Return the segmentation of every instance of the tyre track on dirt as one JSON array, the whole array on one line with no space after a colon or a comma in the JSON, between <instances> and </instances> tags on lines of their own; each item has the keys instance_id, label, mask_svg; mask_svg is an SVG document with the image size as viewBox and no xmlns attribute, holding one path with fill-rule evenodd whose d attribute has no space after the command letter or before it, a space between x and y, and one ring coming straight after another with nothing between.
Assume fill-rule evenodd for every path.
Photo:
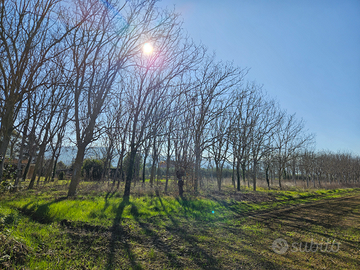
<instances>
[{"instance_id":1,"label":"tyre track on dirt","mask_svg":"<svg viewBox=\"0 0 360 270\"><path fill-rule=\"evenodd\" d=\"M282 214L292 211L299 210L299 209L311 207L320 205L337 201L341 201L353 198L360 198L360 194L356 194L356 195L347 196L336 198L323 199L316 201L312 202L308 202L295 205L281 207L276 209L270 210L265 210L257 211L250 213L244 213L243 215L239 215L239 217L254 218L256 218L262 216L267 216L281 213Z\"/></svg>"}]
</instances>

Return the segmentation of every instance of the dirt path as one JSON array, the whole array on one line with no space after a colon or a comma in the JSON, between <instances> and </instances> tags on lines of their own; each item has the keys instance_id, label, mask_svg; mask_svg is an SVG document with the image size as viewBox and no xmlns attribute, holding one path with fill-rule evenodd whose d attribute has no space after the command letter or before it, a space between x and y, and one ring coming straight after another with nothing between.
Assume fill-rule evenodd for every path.
<instances>
[{"instance_id":1,"label":"dirt path","mask_svg":"<svg viewBox=\"0 0 360 270\"><path fill-rule=\"evenodd\" d=\"M324 205L335 206L339 204L341 205L346 204L348 201L352 207L356 206L360 199L360 194L356 194L358 195L353 195L344 197L328 199L325 199L313 202L309 202L292 206L288 206L282 207L279 209L272 210L268 211L259 212L254 214L249 214L248 217L252 217L254 218L262 216L270 216L277 215L275 216L282 215L286 215L286 214L306 208L313 208L322 209L322 205ZM327 206L324 207L327 208Z\"/></svg>"},{"instance_id":2,"label":"dirt path","mask_svg":"<svg viewBox=\"0 0 360 270\"><path fill-rule=\"evenodd\" d=\"M262 239L269 245L270 253L266 252L266 257L271 261L275 263L277 268L290 269L360 269L360 195L355 196L346 197L317 202L269 212L251 216L249 220L249 224L261 224L261 226L270 239Z\"/></svg>"}]
</instances>

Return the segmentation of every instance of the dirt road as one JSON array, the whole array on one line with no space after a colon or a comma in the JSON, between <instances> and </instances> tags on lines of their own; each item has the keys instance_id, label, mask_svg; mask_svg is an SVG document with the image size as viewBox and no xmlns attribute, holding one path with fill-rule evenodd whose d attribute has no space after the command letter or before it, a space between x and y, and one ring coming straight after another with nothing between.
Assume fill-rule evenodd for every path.
<instances>
[{"instance_id":1,"label":"dirt road","mask_svg":"<svg viewBox=\"0 0 360 270\"><path fill-rule=\"evenodd\" d=\"M258 265L260 269L272 268L283 269L360 269L360 195L356 196L327 200L270 212L252 216L249 221L250 224L259 224L263 233L268 235L268 239L263 239L267 244L270 252L264 252L267 263L272 262L273 264Z\"/></svg>"}]
</instances>

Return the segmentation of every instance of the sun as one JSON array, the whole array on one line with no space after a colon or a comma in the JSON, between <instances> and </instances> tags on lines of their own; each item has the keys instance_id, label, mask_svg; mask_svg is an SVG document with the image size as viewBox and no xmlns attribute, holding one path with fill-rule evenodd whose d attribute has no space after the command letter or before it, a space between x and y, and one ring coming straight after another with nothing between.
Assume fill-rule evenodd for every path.
<instances>
[{"instance_id":1,"label":"sun","mask_svg":"<svg viewBox=\"0 0 360 270\"><path fill-rule=\"evenodd\" d=\"M146 54L151 54L153 51L153 46L149 43L145 43L143 47L143 52Z\"/></svg>"}]
</instances>

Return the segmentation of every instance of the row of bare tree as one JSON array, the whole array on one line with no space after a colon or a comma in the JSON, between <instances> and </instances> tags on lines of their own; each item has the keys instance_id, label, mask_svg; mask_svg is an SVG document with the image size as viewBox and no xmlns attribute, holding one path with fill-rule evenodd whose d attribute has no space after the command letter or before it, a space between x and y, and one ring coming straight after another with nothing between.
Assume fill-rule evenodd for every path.
<instances>
[{"instance_id":1,"label":"row of bare tree","mask_svg":"<svg viewBox=\"0 0 360 270\"><path fill-rule=\"evenodd\" d=\"M286 165L282 173L282 176L292 181L296 185L298 180L305 181L308 188L311 184L315 187L321 187L330 184L338 184L338 185L359 183L360 177L360 157L347 153L316 152L306 149L301 152L294 153L290 161ZM275 178L274 173L279 167L279 157L275 155L264 162L264 166L267 171L266 178L269 186L269 178Z\"/></svg>"},{"instance_id":2,"label":"row of bare tree","mask_svg":"<svg viewBox=\"0 0 360 270\"><path fill-rule=\"evenodd\" d=\"M71 1L49 0L9 0L0 2L0 180L3 173L4 159L8 150L19 140L18 171L14 187L20 183L21 160L28 159L28 167L32 159L36 159L35 170L28 187L33 189L37 174L39 182L45 153L51 152L50 165L47 169L46 179L53 177L58 158L65 138L69 138L77 148L68 195L74 197L81 177L81 168L87 147L96 142L106 148L103 177L108 177L111 164L116 159L117 167L113 182L125 180L124 198L129 198L136 157L141 154L145 165L147 160L151 160L150 184L153 184L157 167L162 157L166 162L166 190L170 174L170 168L175 167L176 174L191 176L193 187L196 193L202 182L200 169L204 163L215 163L219 190L222 184L222 170L227 163L233 166L238 191L240 188L240 179L245 177L246 168L251 167L253 178L253 186L256 191L257 173L262 164L268 164L266 171L276 167L280 186L283 175L298 153L307 149L313 142L313 136L305 131L303 122L281 110L276 102L268 97L257 84L244 82L247 70L217 60L201 45L195 44L183 33L178 15L172 11L159 9L154 0L114 1L82 0ZM144 43L150 43L154 49L151 54L143 50ZM125 174L122 169L125 156L130 158Z\"/></svg>"}]
</instances>

